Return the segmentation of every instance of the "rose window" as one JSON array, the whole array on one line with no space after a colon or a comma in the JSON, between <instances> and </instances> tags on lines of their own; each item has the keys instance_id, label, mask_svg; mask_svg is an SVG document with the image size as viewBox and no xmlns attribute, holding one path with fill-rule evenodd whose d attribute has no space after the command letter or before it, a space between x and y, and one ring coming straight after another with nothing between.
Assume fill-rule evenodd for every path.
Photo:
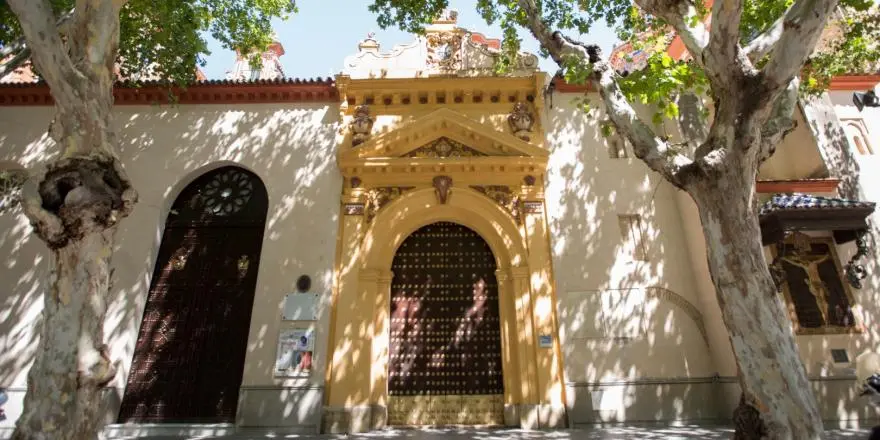
<instances>
[{"instance_id":1,"label":"rose window","mask_svg":"<svg viewBox=\"0 0 880 440\"><path fill-rule=\"evenodd\" d=\"M247 174L235 169L231 169L215 176L204 188L201 195L203 199L205 210L212 215L221 216L227 216L239 211L245 206L252 196L254 187L253 182Z\"/></svg>"}]
</instances>

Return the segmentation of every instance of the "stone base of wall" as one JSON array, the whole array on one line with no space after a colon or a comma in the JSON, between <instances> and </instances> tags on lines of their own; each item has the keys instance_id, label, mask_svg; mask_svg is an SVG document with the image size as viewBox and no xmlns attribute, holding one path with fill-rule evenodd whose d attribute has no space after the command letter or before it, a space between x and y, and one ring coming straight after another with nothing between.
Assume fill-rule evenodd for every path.
<instances>
[{"instance_id":1,"label":"stone base of wall","mask_svg":"<svg viewBox=\"0 0 880 440\"><path fill-rule=\"evenodd\" d=\"M736 377L718 378L658 379L642 379L629 381L567 384L569 427L654 423L666 425L675 424L729 424L734 410L739 402L740 388ZM880 412L858 397L859 390L854 377L823 377L810 379L819 404L822 417L828 428L850 429L874 425Z\"/></svg>"},{"instance_id":2,"label":"stone base of wall","mask_svg":"<svg viewBox=\"0 0 880 440\"><path fill-rule=\"evenodd\" d=\"M314 386L291 387L259 386L246 386L241 389L239 396L239 403L236 420L237 431L244 431L250 428L259 428L263 430L267 428L275 429L279 433L319 433L323 398L323 388Z\"/></svg>"},{"instance_id":3,"label":"stone base of wall","mask_svg":"<svg viewBox=\"0 0 880 440\"><path fill-rule=\"evenodd\" d=\"M383 405L366 405L353 407L323 407L322 433L356 433L382 429L387 426L387 408ZM567 424L566 411L565 407L543 404L533 405L504 405L504 422L506 427L520 427L524 429L554 429L565 428Z\"/></svg>"}]
</instances>

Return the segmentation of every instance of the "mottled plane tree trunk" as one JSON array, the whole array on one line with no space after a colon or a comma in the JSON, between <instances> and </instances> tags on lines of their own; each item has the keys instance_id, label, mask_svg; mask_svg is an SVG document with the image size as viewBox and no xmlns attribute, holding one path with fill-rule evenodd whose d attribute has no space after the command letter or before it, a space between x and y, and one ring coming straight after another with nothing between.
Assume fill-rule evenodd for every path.
<instances>
[{"instance_id":1,"label":"mottled plane tree trunk","mask_svg":"<svg viewBox=\"0 0 880 440\"><path fill-rule=\"evenodd\" d=\"M25 184L22 205L36 233L52 252L52 270L49 290L45 294L39 344L29 376L23 414L18 421L13 436L17 440L39 440L95 439L100 428L100 395L102 387L114 378L115 370L104 341L103 325L109 299L110 263L116 226L132 209L137 197L115 154L116 141L112 127L114 64L117 53L120 9L125 2L117 0L79 0L62 36L48 0L8 0L8 5L17 16L35 68L49 87L55 103L55 112L48 131L61 150Z\"/></svg>"},{"instance_id":2,"label":"mottled plane tree trunk","mask_svg":"<svg viewBox=\"0 0 880 440\"><path fill-rule=\"evenodd\" d=\"M612 124L631 142L636 156L676 187L687 192L698 206L707 247L708 265L738 367L743 397L735 416L738 439L809 440L823 438L823 426L818 407L797 348L792 328L765 261L758 218L755 187L758 169L793 126L800 69L815 46L826 23L838 3L834 0L796 0L773 25L747 45L740 44L740 22L743 12L743 0L715 0L709 26L704 25L693 2L685 0L634 0L644 11L666 21L683 40L694 61L707 73L714 113L699 142L693 155L685 154L639 118L619 87L618 77L595 46L581 44L548 27L539 4L534 0L518 0L517 7L527 15L526 26L561 67L576 57L590 68L589 78L599 91ZM756 60L767 57L760 69Z\"/></svg>"}]
</instances>

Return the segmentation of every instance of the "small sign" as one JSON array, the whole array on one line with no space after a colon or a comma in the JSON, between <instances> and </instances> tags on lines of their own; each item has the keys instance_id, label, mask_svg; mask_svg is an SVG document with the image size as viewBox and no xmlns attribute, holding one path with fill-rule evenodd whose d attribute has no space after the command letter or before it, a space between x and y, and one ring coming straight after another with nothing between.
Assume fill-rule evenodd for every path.
<instances>
[{"instance_id":1,"label":"small sign","mask_svg":"<svg viewBox=\"0 0 880 440\"><path fill-rule=\"evenodd\" d=\"M275 374L279 376L295 376L307 374L311 371L314 346L314 337L311 329L303 328L281 329L279 337L275 369Z\"/></svg>"},{"instance_id":2,"label":"small sign","mask_svg":"<svg viewBox=\"0 0 880 440\"><path fill-rule=\"evenodd\" d=\"M315 293L293 293L285 296L282 312L282 319L288 321L312 321L317 320L318 300L319 296Z\"/></svg>"},{"instance_id":3,"label":"small sign","mask_svg":"<svg viewBox=\"0 0 880 440\"><path fill-rule=\"evenodd\" d=\"M542 348L552 348L553 344L552 336L550 335L539 335L539 347Z\"/></svg>"}]
</instances>

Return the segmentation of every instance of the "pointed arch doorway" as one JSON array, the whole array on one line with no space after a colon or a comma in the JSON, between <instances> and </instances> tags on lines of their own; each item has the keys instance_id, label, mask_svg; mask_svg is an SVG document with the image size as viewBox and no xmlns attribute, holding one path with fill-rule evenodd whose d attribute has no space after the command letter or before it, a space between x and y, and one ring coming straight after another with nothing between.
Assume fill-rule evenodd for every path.
<instances>
[{"instance_id":1,"label":"pointed arch doorway","mask_svg":"<svg viewBox=\"0 0 880 440\"><path fill-rule=\"evenodd\" d=\"M436 222L418 229L402 242L392 262L388 388L388 424L393 425L504 425L504 414L501 328L495 258L490 247L479 234L464 226L450 222Z\"/></svg>"},{"instance_id":2,"label":"pointed arch doorway","mask_svg":"<svg viewBox=\"0 0 880 440\"><path fill-rule=\"evenodd\" d=\"M119 422L162 423L234 423L247 346L247 342L268 203L267 191L257 175L238 167L227 166L206 173L187 186L175 200L166 223L134 352L132 364L119 414Z\"/></svg>"}]
</instances>

